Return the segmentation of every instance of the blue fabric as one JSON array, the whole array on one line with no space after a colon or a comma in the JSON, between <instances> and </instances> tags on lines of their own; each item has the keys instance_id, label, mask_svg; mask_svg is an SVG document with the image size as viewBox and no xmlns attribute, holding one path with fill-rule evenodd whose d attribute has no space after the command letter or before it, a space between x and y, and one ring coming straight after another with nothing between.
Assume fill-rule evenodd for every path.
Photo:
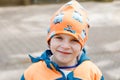
<instances>
[{"instance_id":1,"label":"blue fabric","mask_svg":"<svg viewBox=\"0 0 120 80\"><path fill-rule=\"evenodd\" d=\"M20 80L25 80L24 76L23 74Z\"/></svg>"},{"instance_id":2,"label":"blue fabric","mask_svg":"<svg viewBox=\"0 0 120 80\"><path fill-rule=\"evenodd\" d=\"M102 75L101 80L104 80L104 77Z\"/></svg>"},{"instance_id":3,"label":"blue fabric","mask_svg":"<svg viewBox=\"0 0 120 80\"><path fill-rule=\"evenodd\" d=\"M50 58L49 58L52 54L50 50L46 50L45 52L41 53L42 55L35 58L30 55L29 56L31 60L33 63L37 62L41 60L50 60Z\"/></svg>"},{"instance_id":4,"label":"blue fabric","mask_svg":"<svg viewBox=\"0 0 120 80\"><path fill-rule=\"evenodd\" d=\"M74 77L73 72L72 72L68 74L67 79L68 80L81 80L83 79L76 78Z\"/></svg>"},{"instance_id":5,"label":"blue fabric","mask_svg":"<svg viewBox=\"0 0 120 80\"><path fill-rule=\"evenodd\" d=\"M39 57L35 58L33 56L29 55L30 59L31 59L32 63L39 62L37 61L43 60Z\"/></svg>"},{"instance_id":6,"label":"blue fabric","mask_svg":"<svg viewBox=\"0 0 120 80\"><path fill-rule=\"evenodd\" d=\"M82 50L82 54L79 61L77 62L80 64L86 60L90 60L90 59L87 55L86 49L84 47Z\"/></svg>"}]
</instances>

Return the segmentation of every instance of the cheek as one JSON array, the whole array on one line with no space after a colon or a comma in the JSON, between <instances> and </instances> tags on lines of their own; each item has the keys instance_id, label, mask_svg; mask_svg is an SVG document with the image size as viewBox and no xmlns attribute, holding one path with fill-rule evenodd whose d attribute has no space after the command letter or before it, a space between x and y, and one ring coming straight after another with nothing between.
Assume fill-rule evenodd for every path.
<instances>
[{"instance_id":1,"label":"cheek","mask_svg":"<svg viewBox=\"0 0 120 80\"><path fill-rule=\"evenodd\" d=\"M49 45L50 47L50 49L55 49L53 48L57 47L58 42L57 42L53 39L52 38Z\"/></svg>"},{"instance_id":2,"label":"cheek","mask_svg":"<svg viewBox=\"0 0 120 80\"><path fill-rule=\"evenodd\" d=\"M72 47L74 51L76 54L76 55L80 53L81 49L81 45L77 44L78 45L73 45Z\"/></svg>"}]
</instances>

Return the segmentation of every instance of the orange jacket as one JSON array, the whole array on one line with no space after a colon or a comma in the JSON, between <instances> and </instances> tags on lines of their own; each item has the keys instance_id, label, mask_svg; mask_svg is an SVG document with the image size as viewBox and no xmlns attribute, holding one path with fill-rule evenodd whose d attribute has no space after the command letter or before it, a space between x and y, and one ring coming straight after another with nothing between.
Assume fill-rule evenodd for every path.
<instances>
[{"instance_id":1,"label":"orange jacket","mask_svg":"<svg viewBox=\"0 0 120 80\"><path fill-rule=\"evenodd\" d=\"M90 61L86 55L87 54L83 52L83 53L79 61L79 65L72 71L67 75L67 79L64 74L61 70L60 70L58 65L50 61L49 57L47 57L51 55L51 51L50 50L46 50L41 57L33 58L30 56L31 57L33 62L36 62L30 66L24 73L24 74L21 78L21 80L104 80L104 79L101 72L95 64Z\"/></svg>"}]
</instances>

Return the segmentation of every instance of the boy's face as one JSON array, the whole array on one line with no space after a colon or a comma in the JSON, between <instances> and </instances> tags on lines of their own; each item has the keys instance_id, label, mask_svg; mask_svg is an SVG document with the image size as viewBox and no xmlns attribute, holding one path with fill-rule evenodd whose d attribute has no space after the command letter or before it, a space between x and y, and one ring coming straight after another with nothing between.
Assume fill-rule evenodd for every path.
<instances>
[{"instance_id":1,"label":"boy's face","mask_svg":"<svg viewBox=\"0 0 120 80\"><path fill-rule=\"evenodd\" d=\"M80 53L81 49L81 45L79 44L78 40L74 38L74 37L67 34L58 34L53 37L52 38L50 41L50 48L53 54L54 61L59 65L61 65L66 66L64 65L69 66L74 65L75 60L76 62L77 57Z\"/></svg>"}]
</instances>

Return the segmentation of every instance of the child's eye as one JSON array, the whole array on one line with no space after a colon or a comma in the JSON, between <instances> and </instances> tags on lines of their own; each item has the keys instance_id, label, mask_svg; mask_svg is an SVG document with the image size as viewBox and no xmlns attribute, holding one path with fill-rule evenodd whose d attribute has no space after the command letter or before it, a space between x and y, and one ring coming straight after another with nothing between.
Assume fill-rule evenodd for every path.
<instances>
[{"instance_id":1,"label":"child's eye","mask_svg":"<svg viewBox=\"0 0 120 80\"><path fill-rule=\"evenodd\" d=\"M58 36L54 37L57 39L62 39L62 37Z\"/></svg>"},{"instance_id":2,"label":"child's eye","mask_svg":"<svg viewBox=\"0 0 120 80\"><path fill-rule=\"evenodd\" d=\"M75 42L80 42L76 39L73 39L70 41Z\"/></svg>"}]
</instances>

